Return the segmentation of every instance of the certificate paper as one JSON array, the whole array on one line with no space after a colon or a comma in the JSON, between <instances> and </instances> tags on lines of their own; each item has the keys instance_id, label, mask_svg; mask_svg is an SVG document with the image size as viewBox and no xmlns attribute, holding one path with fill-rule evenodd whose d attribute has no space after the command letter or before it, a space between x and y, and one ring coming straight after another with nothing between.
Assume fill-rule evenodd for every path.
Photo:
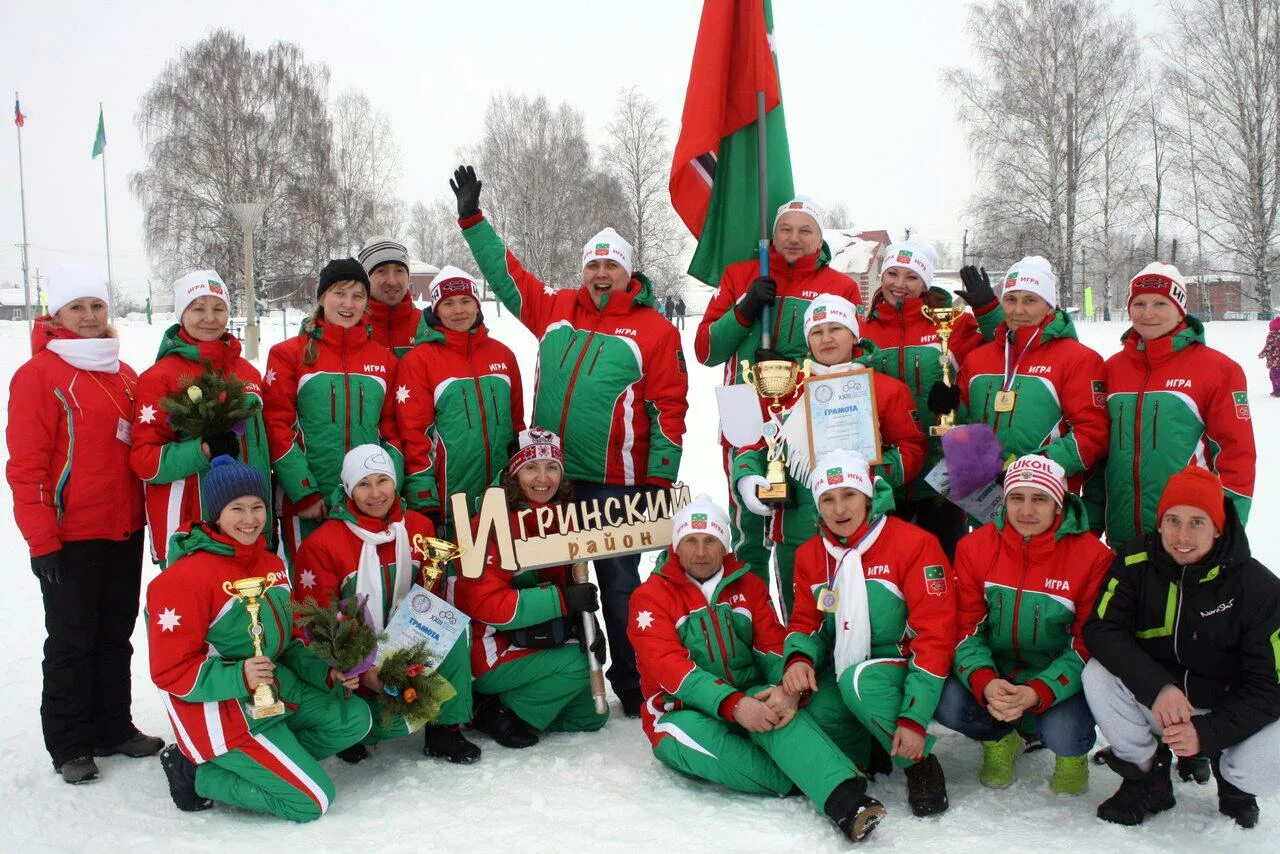
<instances>
[{"instance_id":1,"label":"certificate paper","mask_svg":"<svg viewBox=\"0 0 1280 854\"><path fill-rule=\"evenodd\" d=\"M387 640L380 644L380 657L397 650L407 649L419 643L426 643L430 667L435 670L460 637L465 637L469 618L456 607L415 583L404 598L386 626Z\"/></svg>"},{"instance_id":2,"label":"certificate paper","mask_svg":"<svg viewBox=\"0 0 1280 854\"><path fill-rule=\"evenodd\" d=\"M804 389L810 457L811 464L826 453L838 449L857 451L873 465L882 462L881 441L874 392L874 372L865 368L859 368L851 371L820 376L811 376L806 380Z\"/></svg>"}]
</instances>

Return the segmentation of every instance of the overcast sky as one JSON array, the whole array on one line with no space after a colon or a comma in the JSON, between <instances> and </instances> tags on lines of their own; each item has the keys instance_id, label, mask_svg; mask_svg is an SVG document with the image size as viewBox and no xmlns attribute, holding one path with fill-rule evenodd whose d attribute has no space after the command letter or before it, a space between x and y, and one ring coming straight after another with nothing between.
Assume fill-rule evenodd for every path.
<instances>
[{"instance_id":1,"label":"overcast sky","mask_svg":"<svg viewBox=\"0 0 1280 854\"><path fill-rule=\"evenodd\" d=\"M388 116L404 157L400 195L409 203L445 194L458 147L478 139L488 96L504 89L543 94L582 111L593 144L602 141L620 90L635 84L678 127L701 6L696 0L645 0L641 2L485 0L353 3L199 0L142 3L0 0L0 31L6 34L0 65L5 99L17 89L28 121L22 133L31 265L42 270L70 260L106 270L101 164L90 157L100 100L105 108L114 278L130 291L144 291L149 270L143 246L140 208L128 192L128 175L145 164L133 118L140 97L178 50L220 26L243 32L254 49L282 39L300 44L308 61L330 66L331 98L348 89L362 90ZM828 205L843 200L860 228L887 228L897 237L906 226L927 239L959 240L974 173L952 99L940 80L945 67L973 64L966 24L968 4L953 0L775 0L775 26L796 188ZM16 132L10 117L0 138L0 281L21 281ZM1160 29L1159 0L1115 0L1114 7L1134 13L1142 34Z\"/></svg>"}]
</instances>

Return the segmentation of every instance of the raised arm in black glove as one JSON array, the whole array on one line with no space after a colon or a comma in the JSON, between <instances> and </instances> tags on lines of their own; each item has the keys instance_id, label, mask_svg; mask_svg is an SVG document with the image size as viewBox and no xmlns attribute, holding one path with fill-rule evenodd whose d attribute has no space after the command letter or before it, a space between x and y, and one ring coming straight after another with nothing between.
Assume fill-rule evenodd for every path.
<instances>
[{"instance_id":1,"label":"raised arm in black glove","mask_svg":"<svg viewBox=\"0 0 1280 854\"><path fill-rule=\"evenodd\" d=\"M235 433L228 431L205 439L205 443L208 447L210 460L215 459L220 456L226 455L236 459L239 455L240 447L240 439Z\"/></svg>"},{"instance_id":2,"label":"raised arm in black glove","mask_svg":"<svg viewBox=\"0 0 1280 854\"><path fill-rule=\"evenodd\" d=\"M48 554L31 558L32 573L50 584L61 584L63 580L63 570L60 550Z\"/></svg>"},{"instance_id":3,"label":"raised arm in black glove","mask_svg":"<svg viewBox=\"0 0 1280 854\"><path fill-rule=\"evenodd\" d=\"M752 282L743 298L738 304L737 309L749 323L754 323L758 318L761 311L765 306L774 304L777 286L775 280L767 276L757 278Z\"/></svg>"},{"instance_id":4,"label":"raised arm in black glove","mask_svg":"<svg viewBox=\"0 0 1280 854\"><path fill-rule=\"evenodd\" d=\"M453 178L450 182L450 186L457 199L457 207L459 218L467 218L480 212L479 200L482 187L482 183L477 177L473 166L459 166L455 171Z\"/></svg>"},{"instance_id":5,"label":"raised arm in black glove","mask_svg":"<svg viewBox=\"0 0 1280 854\"><path fill-rule=\"evenodd\" d=\"M563 586L561 589L569 615L575 615L587 612L594 612L600 609L597 589L595 585L590 583L575 583Z\"/></svg>"},{"instance_id":6,"label":"raised arm in black glove","mask_svg":"<svg viewBox=\"0 0 1280 854\"><path fill-rule=\"evenodd\" d=\"M959 387L948 385L941 380L937 380L930 389L927 400L929 410L936 414L940 415L952 412L958 407L961 398Z\"/></svg>"},{"instance_id":7,"label":"raised arm in black glove","mask_svg":"<svg viewBox=\"0 0 1280 854\"><path fill-rule=\"evenodd\" d=\"M989 277L984 268L968 265L961 268L960 277L965 289L956 292L967 304L975 308L981 308L995 300L995 295L991 285Z\"/></svg>"}]
</instances>

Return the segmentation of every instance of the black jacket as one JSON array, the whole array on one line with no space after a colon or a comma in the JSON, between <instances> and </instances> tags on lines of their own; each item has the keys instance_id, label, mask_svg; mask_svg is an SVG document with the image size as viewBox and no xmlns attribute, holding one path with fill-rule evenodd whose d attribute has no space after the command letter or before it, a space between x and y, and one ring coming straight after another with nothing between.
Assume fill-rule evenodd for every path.
<instances>
[{"instance_id":1,"label":"black jacket","mask_svg":"<svg viewBox=\"0 0 1280 854\"><path fill-rule=\"evenodd\" d=\"M1193 718L1204 755L1213 755L1249 737L1280 717L1280 579L1250 556L1247 538L1231 503L1227 502L1225 531L1201 563L1180 567L1163 548L1158 531L1133 540L1121 548L1082 634L1092 656L1123 682L1141 703L1150 708L1163 686L1177 684L1195 708L1208 711Z\"/></svg>"}]
</instances>

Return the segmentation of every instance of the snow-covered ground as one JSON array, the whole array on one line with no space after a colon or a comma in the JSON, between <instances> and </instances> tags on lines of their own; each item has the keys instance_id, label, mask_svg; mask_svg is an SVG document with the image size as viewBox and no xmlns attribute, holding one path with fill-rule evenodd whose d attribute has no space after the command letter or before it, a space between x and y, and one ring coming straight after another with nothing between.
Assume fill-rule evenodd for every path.
<instances>
[{"instance_id":1,"label":"snow-covered ground","mask_svg":"<svg viewBox=\"0 0 1280 854\"><path fill-rule=\"evenodd\" d=\"M637 721L623 719L615 701L613 720L597 735L549 735L533 749L511 752L475 734L485 753L480 764L462 768L422 757L418 737L378 746L371 761L355 766L326 761L339 792L327 817L303 827L222 807L191 815L174 809L157 759L102 758L100 782L71 788L52 772L41 739L38 714L43 623L38 586L28 567L25 545L8 512L9 487L0 483L0 550L8 554L13 589L0 600L0 649L11 650L0 707L0 851L74 850L263 851L302 847L375 846L386 851L561 851L642 849L737 851L845 849L829 822L802 797L775 799L742 795L682 778L654 761ZM940 760L948 776L951 810L937 819L911 818L900 773L871 786L890 811L866 850L1202 851L1220 847L1241 851L1276 851L1280 798L1264 799L1259 827L1245 832L1217 813L1214 786L1177 785L1179 807L1131 830L1096 820L1093 809L1117 788L1118 777L1095 767L1089 791L1077 798L1052 796L1046 787L1053 759L1045 750L1022 758L1013 787L996 793L978 785L979 746L943 729ZM1267 441L1280 427L1280 399L1270 398L1265 369L1256 356L1265 335L1265 323L1219 321L1208 325L1209 341L1244 365L1250 384L1255 432L1262 447L1250 532L1254 553L1272 568L1280 567L1280 494L1274 485L1280 469ZM690 410L681 478L694 490L723 495L713 390L721 371L699 367L691 356L697 317L691 317L684 335L691 373ZM145 637L140 624L134 638L134 719L144 732L173 737L147 674ZM133 318L120 323L125 360L140 370L151 364L162 327ZM485 307L492 332L516 351L531 391L535 351L533 338L506 314ZM0 321L0 376L5 382L29 354L25 324ZM1117 350L1122 323L1081 324L1081 339L1106 356ZM265 346L284 337L278 312L263 327Z\"/></svg>"}]
</instances>

